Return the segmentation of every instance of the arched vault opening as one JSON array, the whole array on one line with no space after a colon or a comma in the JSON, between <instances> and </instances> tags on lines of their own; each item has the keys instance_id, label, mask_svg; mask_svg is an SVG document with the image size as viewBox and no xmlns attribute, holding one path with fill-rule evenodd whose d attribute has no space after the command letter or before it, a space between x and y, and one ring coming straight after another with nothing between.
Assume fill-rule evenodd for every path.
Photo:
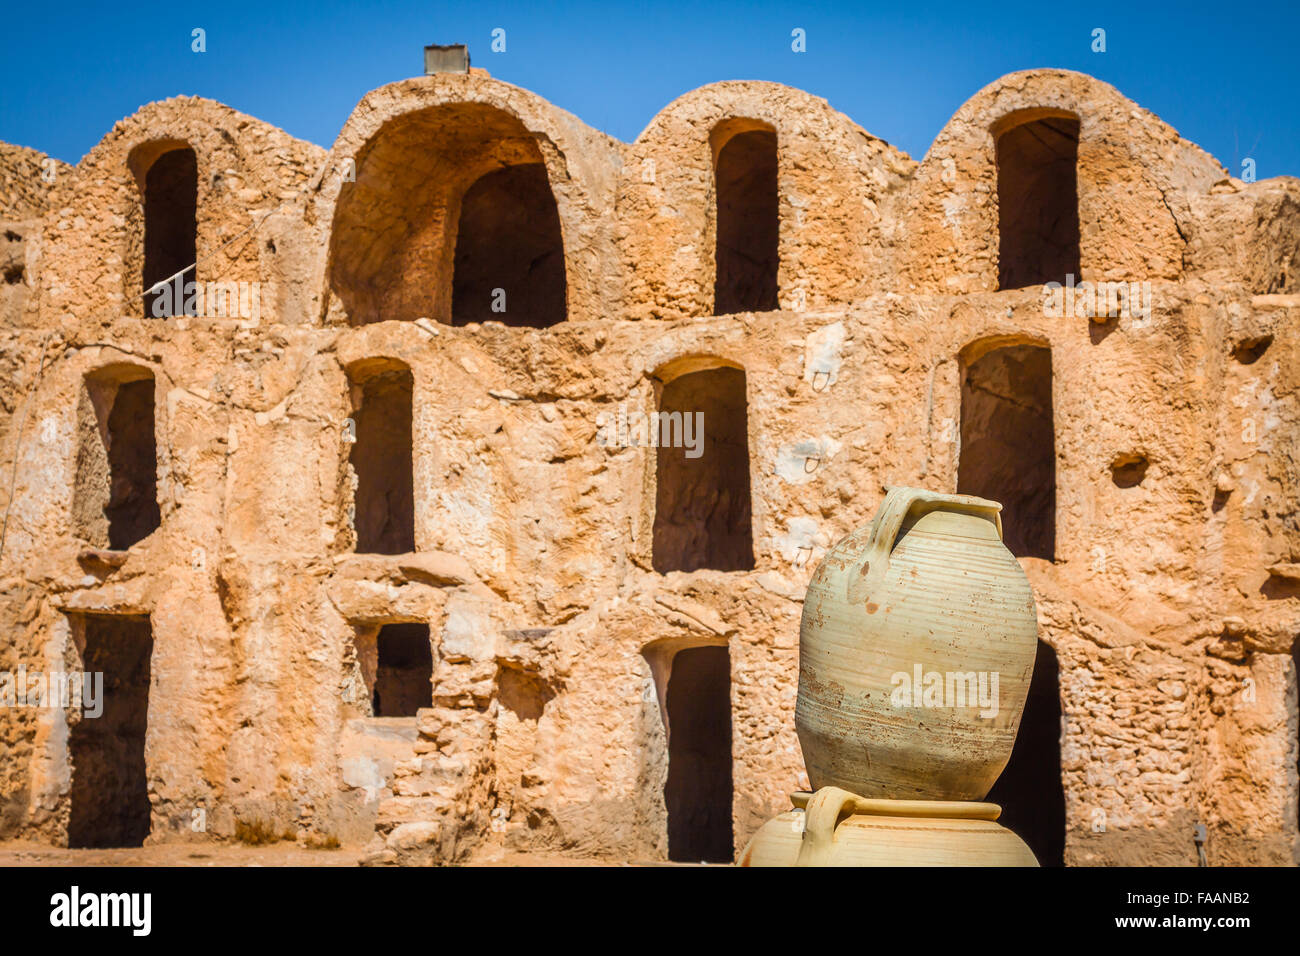
<instances>
[{"instance_id":1,"label":"arched vault opening","mask_svg":"<svg viewBox=\"0 0 1300 956\"><path fill-rule=\"evenodd\" d=\"M561 223L539 139L514 115L484 103L455 103L404 114L384 124L355 157L355 181L342 184L328 248L330 284L354 325L426 317L449 324L494 320L513 325L545 327L565 319L567 288Z\"/></svg>"}]
</instances>

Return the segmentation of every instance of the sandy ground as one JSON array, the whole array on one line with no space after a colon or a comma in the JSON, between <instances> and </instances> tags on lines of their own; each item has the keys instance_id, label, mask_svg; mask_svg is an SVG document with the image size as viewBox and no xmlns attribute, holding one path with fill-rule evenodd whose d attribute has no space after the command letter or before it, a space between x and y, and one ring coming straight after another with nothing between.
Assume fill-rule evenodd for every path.
<instances>
[{"instance_id":1,"label":"sandy ground","mask_svg":"<svg viewBox=\"0 0 1300 956\"><path fill-rule=\"evenodd\" d=\"M356 866L366 853L360 846L335 849L310 849L287 843L256 847L236 844L168 844L126 849L69 849L28 842L0 842L0 867L48 866L97 867L234 867L249 866L272 867L323 867ZM565 867L660 865L650 861L621 863L614 861L575 858L551 854L520 853L491 846L478 853L468 862L468 866Z\"/></svg>"},{"instance_id":2,"label":"sandy ground","mask_svg":"<svg viewBox=\"0 0 1300 956\"><path fill-rule=\"evenodd\" d=\"M173 844L121 849L69 849L28 842L0 842L0 867L25 866L127 866L214 866L223 867L246 866L355 866L364 854L362 848L308 849L289 843L260 846L216 844Z\"/></svg>"}]
</instances>

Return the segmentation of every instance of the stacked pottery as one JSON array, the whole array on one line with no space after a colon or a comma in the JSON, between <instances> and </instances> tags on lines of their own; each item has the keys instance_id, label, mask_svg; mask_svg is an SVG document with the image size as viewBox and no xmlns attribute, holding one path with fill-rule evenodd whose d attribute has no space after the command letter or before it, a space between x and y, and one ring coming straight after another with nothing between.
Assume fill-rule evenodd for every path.
<instances>
[{"instance_id":1,"label":"stacked pottery","mask_svg":"<svg viewBox=\"0 0 1300 956\"><path fill-rule=\"evenodd\" d=\"M987 499L892 487L870 527L847 535L828 552L811 579L802 612L796 727L814 794L794 794L795 810L765 824L741 854L741 865L1037 865L1032 854L1019 838L995 822L1000 809L982 802L1009 759L1028 692L1037 646L1036 609L1025 571L1002 542L1001 505Z\"/></svg>"},{"instance_id":2,"label":"stacked pottery","mask_svg":"<svg viewBox=\"0 0 1300 956\"><path fill-rule=\"evenodd\" d=\"M936 801L867 800L835 787L825 787L814 794L798 793L791 795L795 808L766 823L743 851L738 864L745 866L1037 866L1033 853L1013 832L995 823L1001 808L991 803Z\"/></svg>"}]
</instances>

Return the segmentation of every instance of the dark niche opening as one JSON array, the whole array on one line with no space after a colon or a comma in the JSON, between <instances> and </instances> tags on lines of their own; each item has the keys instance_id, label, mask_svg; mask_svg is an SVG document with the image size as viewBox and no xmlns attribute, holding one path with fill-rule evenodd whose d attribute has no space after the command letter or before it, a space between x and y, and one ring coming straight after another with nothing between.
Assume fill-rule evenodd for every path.
<instances>
[{"instance_id":1,"label":"dark niche opening","mask_svg":"<svg viewBox=\"0 0 1300 956\"><path fill-rule=\"evenodd\" d=\"M377 636L377 670L372 696L373 713L378 717L414 717L418 709L432 706L432 673L433 665L429 626L421 623L384 624Z\"/></svg>"},{"instance_id":2,"label":"dark niche opening","mask_svg":"<svg viewBox=\"0 0 1300 956\"><path fill-rule=\"evenodd\" d=\"M84 672L103 675L98 704L103 710L96 717L88 707L95 702L83 692L82 716L69 731L68 748L72 771L67 845L74 848L140 847L150 832L150 806L146 774L145 745L153 640L148 618L88 615L84 619L82 658Z\"/></svg>"},{"instance_id":3,"label":"dark niche opening","mask_svg":"<svg viewBox=\"0 0 1300 956\"><path fill-rule=\"evenodd\" d=\"M124 551L149 535L161 525L160 508L157 498L157 447L155 429L155 379L147 369L119 364L87 375L78 415L78 439L73 501L73 524L76 534L97 547Z\"/></svg>"},{"instance_id":4,"label":"dark niche opening","mask_svg":"<svg viewBox=\"0 0 1300 956\"><path fill-rule=\"evenodd\" d=\"M452 325L495 320L510 326L548 327L566 319L566 277L560 220L544 164L533 163L506 167L480 177L468 190L462 200L456 238L452 293Z\"/></svg>"},{"instance_id":5,"label":"dark niche opening","mask_svg":"<svg viewBox=\"0 0 1300 956\"><path fill-rule=\"evenodd\" d=\"M354 523L357 553L402 554L415 551L413 475L413 375L408 367L385 364L379 367L355 370L352 382L355 436L349 459L357 477Z\"/></svg>"},{"instance_id":6,"label":"dark niche opening","mask_svg":"<svg viewBox=\"0 0 1300 956\"><path fill-rule=\"evenodd\" d=\"M186 308L186 284L195 280L195 268L189 268L196 260L197 206L198 173L195 152L188 147L166 151L149 166L144 182L144 250L143 287L146 292L156 283L185 269L178 281L171 283L171 290L145 295L146 317L196 314L196 307Z\"/></svg>"},{"instance_id":7,"label":"dark niche opening","mask_svg":"<svg viewBox=\"0 0 1300 956\"><path fill-rule=\"evenodd\" d=\"M1004 542L1015 555L1054 560L1056 491L1051 349L1032 345L1017 345L994 349L964 368L962 389L961 445L958 475L958 492L992 499L1003 503Z\"/></svg>"},{"instance_id":8,"label":"dark niche opening","mask_svg":"<svg viewBox=\"0 0 1300 956\"><path fill-rule=\"evenodd\" d=\"M109 520L110 549L125 550L157 529L160 523L160 511L157 499L157 460L154 409L154 379L150 378L122 384L119 388L108 421L109 442L108 451L111 479L110 499L104 510Z\"/></svg>"},{"instance_id":9,"label":"dark niche opening","mask_svg":"<svg viewBox=\"0 0 1300 956\"><path fill-rule=\"evenodd\" d=\"M663 385L658 417L649 424L658 439L656 505L652 542L652 566L660 573L707 568L728 571L753 569L753 555L745 372L729 366L682 374Z\"/></svg>"},{"instance_id":10,"label":"dark niche opening","mask_svg":"<svg viewBox=\"0 0 1300 956\"><path fill-rule=\"evenodd\" d=\"M727 647L711 646L679 650L673 658L667 694L669 741L669 770L664 792L668 815L669 860L686 862L731 862L734 855L732 812L733 793L731 739L730 663Z\"/></svg>"},{"instance_id":11,"label":"dark niche opening","mask_svg":"<svg viewBox=\"0 0 1300 956\"><path fill-rule=\"evenodd\" d=\"M1233 358L1240 364L1249 365L1258 361L1267 351L1275 338L1270 334L1245 338L1237 342L1232 351Z\"/></svg>"},{"instance_id":12,"label":"dark niche opening","mask_svg":"<svg viewBox=\"0 0 1300 956\"><path fill-rule=\"evenodd\" d=\"M1064 866L1065 828L1065 799L1060 756L1061 714L1058 658L1054 650L1040 639L1038 646L1030 689L1018 734L1008 764L985 800L1003 807L999 823L1013 831L1026 842L1042 866Z\"/></svg>"},{"instance_id":13,"label":"dark niche opening","mask_svg":"<svg viewBox=\"0 0 1300 956\"><path fill-rule=\"evenodd\" d=\"M998 199L999 207L999 289L1014 289L1056 281L1064 284L1069 273L1080 279L1080 244L1077 187L1077 163L1080 123L1076 116L1053 116L1016 125L1002 133L997 140Z\"/></svg>"},{"instance_id":14,"label":"dark niche opening","mask_svg":"<svg viewBox=\"0 0 1300 956\"><path fill-rule=\"evenodd\" d=\"M1126 489L1139 486L1145 477L1150 464L1145 454L1135 452L1117 454L1112 461L1110 467L1113 482L1117 487Z\"/></svg>"},{"instance_id":15,"label":"dark niche opening","mask_svg":"<svg viewBox=\"0 0 1300 956\"><path fill-rule=\"evenodd\" d=\"M716 272L714 296L714 313L719 315L750 311L772 311L778 309L779 225L777 141L775 132L766 128L736 133L718 152L715 168L716 212Z\"/></svg>"},{"instance_id":16,"label":"dark niche opening","mask_svg":"<svg viewBox=\"0 0 1300 956\"><path fill-rule=\"evenodd\" d=\"M1291 651L1292 663L1292 676L1293 690L1296 695L1296 699L1300 701L1300 637L1293 642ZM1298 779L1300 777L1300 720L1296 721L1294 728L1296 733L1297 761L1296 767ZM1300 826L1300 805L1297 806L1297 825ZM1300 799L1296 802L1300 804Z\"/></svg>"}]
</instances>

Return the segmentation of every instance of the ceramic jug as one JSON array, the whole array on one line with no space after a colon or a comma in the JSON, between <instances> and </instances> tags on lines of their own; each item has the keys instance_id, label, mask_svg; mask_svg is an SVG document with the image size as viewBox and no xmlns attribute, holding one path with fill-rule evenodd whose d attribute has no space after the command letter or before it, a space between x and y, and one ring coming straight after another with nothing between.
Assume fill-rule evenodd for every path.
<instances>
[{"instance_id":1,"label":"ceramic jug","mask_svg":"<svg viewBox=\"0 0 1300 956\"><path fill-rule=\"evenodd\" d=\"M963 801L983 799L1009 759L1027 695L1037 647L1037 618L1032 592L1023 569L1002 542L1001 505L987 499L891 487L871 526L849 534L829 551L810 581L802 613L796 727L813 789L835 786L866 798Z\"/></svg>"},{"instance_id":2,"label":"ceramic jug","mask_svg":"<svg viewBox=\"0 0 1300 956\"><path fill-rule=\"evenodd\" d=\"M838 788L828 787L814 794L798 793L791 795L796 809L777 816L760 828L738 857L738 866L1038 866L1037 860L1026 844L1015 834L995 822L1001 811L995 804L970 802L867 800Z\"/></svg>"}]
</instances>

